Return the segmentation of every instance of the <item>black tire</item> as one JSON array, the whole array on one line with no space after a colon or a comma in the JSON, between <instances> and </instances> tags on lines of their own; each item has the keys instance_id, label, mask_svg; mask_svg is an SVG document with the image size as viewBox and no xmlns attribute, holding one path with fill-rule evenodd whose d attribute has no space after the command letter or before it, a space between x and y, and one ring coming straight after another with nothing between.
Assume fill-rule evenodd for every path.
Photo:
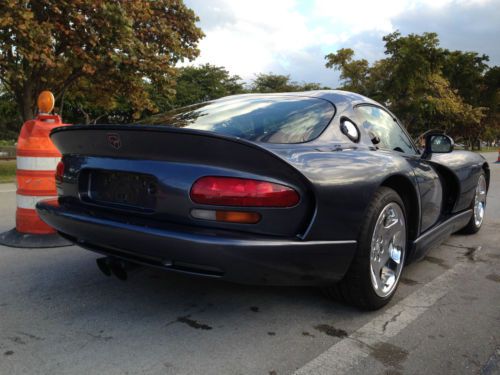
<instances>
[{"instance_id":1,"label":"black tire","mask_svg":"<svg viewBox=\"0 0 500 375\"><path fill-rule=\"evenodd\" d=\"M330 297L336 299L365 310L375 310L381 308L389 302L397 290L398 278L395 286L391 293L385 297L379 296L375 291L371 281L370 272L371 242L377 220L384 207L390 203L395 203L399 205L402 210L405 219L405 223L407 223L405 208L403 201L397 193L393 189L386 187L381 187L374 195L373 199L368 208L363 222L358 240L358 245L356 253L348 271L342 280L334 286L327 287L325 291ZM401 261L403 265L407 254L403 254ZM406 240L405 253L408 248Z\"/></svg>"},{"instance_id":2,"label":"black tire","mask_svg":"<svg viewBox=\"0 0 500 375\"><path fill-rule=\"evenodd\" d=\"M459 233L464 234L474 234L478 232L481 229L483 221L478 225L476 223L474 212L470 220L466 226L459 231ZM475 199L475 195L472 200L470 208L474 211ZM478 178L478 183L481 178L485 178L485 174L482 170Z\"/></svg>"}]
</instances>

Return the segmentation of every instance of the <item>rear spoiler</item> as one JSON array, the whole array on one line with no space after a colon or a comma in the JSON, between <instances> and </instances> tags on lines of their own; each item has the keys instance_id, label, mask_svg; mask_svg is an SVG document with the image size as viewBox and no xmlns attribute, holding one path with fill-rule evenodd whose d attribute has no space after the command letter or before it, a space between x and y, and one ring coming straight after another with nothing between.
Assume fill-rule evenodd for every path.
<instances>
[{"instance_id":1,"label":"rear spoiler","mask_svg":"<svg viewBox=\"0 0 500 375\"><path fill-rule=\"evenodd\" d=\"M291 180L309 189L310 184L303 174L282 157L266 147L265 143L255 143L243 139L200 130L177 128L166 126L128 125L77 125L55 128L51 133L51 139L63 155L75 155L131 159L158 160L183 163L202 164L270 176L284 181Z\"/></svg>"}]
</instances>

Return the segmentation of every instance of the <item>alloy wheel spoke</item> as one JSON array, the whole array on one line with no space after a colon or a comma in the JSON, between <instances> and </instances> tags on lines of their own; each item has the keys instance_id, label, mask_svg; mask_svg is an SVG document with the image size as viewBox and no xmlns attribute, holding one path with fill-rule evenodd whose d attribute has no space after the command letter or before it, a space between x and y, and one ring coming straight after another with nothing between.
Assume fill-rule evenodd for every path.
<instances>
[{"instance_id":1,"label":"alloy wheel spoke","mask_svg":"<svg viewBox=\"0 0 500 375\"><path fill-rule=\"evenodd\" d=\"M373 267L372 265L373 272L377 278L378 280L380 277L380 275L383 265L384 264L379 261L375 261L377 262L373 262Z\"/></svg>"},{"instance_id":2,"label":"alloy wheel spoke","mask_svg":"<svg viewBox=\"0 0 500 375\"><path fill-rule=\"evenodd\" d=\"M389 243L384 250L383 254L382 252L381 260L380 262L382 266L385 266L389 260L390 258L390 254L391 244Z\"/></svg>"}]
</instances>

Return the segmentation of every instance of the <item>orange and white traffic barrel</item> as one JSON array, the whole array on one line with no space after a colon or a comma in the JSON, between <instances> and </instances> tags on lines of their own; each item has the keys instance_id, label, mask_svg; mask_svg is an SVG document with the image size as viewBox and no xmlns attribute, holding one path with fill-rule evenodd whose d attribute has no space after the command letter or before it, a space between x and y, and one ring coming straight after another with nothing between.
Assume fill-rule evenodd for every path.
<instances>
[{"instance_id":1,"label":"orange and white traffic barrel","mask_svg":"<svg viewBox=\"0 0 500 375\"><path fill-rule=\"evenodd\" d=\"M54 198L57 194L55 183L55 168L62 157L50 140L49 135L52 129L63 125L60 117L56 115L38 115L36 119L26 122L23 126L18 139L17 149L17 169L16 173L17 183L17 195L16 230L21 233L44 234L56 233L55 231L40 219L36 213L35 206L37 202L43 199Z\"/></svg>"},{"instance_id":2,"label":"orange and white traffic barrel","mask_svg":"<svg viewBox=\"0 0 500 375\"><path fill-rule=\"evenodd\" d=\"M42 221L36 212L35 207L37 202L44 199L55 198L57 194L55 182L55 171L61 155L51 141L49 137L51 130L64 125L59 115L38 114L35 119L27 121L23 124L18 140L16 149L17 163L16 177L17 181L17 188L16 199L17 203L16 218L16 228L0 235L0 244L17 247L52 247L66 245L70 243L57 235L55 230ZM39 98L39 106L49 112L53 109L41 100L45 98L42 93ZM50 92L46 92L48 96L54 98Z\"/></svg>"}]
</instances>

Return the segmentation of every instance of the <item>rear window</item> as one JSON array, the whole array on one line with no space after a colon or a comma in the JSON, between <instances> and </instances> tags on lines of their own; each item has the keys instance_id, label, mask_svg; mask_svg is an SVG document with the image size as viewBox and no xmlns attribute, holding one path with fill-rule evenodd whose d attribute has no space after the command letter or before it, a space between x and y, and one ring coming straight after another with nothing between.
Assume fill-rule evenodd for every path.
<instances>
[{"instance_id":1,"label":"rear window","mask_svg":"<svg viewBox=\"0 0 500 375\"><path fill-rule=\"evenodd\" d=\"M252 141L271 143L300 143L312 140L319 136L328 124L334 115L335 109L331 103L321 99L289 96L250 96L243 96L231 97L171 111L161 115L156 115L140 122L146 124L168 125L175 127L187 128L213 132L220 134L238 137Z\"/></svg>"}]
</instances>

